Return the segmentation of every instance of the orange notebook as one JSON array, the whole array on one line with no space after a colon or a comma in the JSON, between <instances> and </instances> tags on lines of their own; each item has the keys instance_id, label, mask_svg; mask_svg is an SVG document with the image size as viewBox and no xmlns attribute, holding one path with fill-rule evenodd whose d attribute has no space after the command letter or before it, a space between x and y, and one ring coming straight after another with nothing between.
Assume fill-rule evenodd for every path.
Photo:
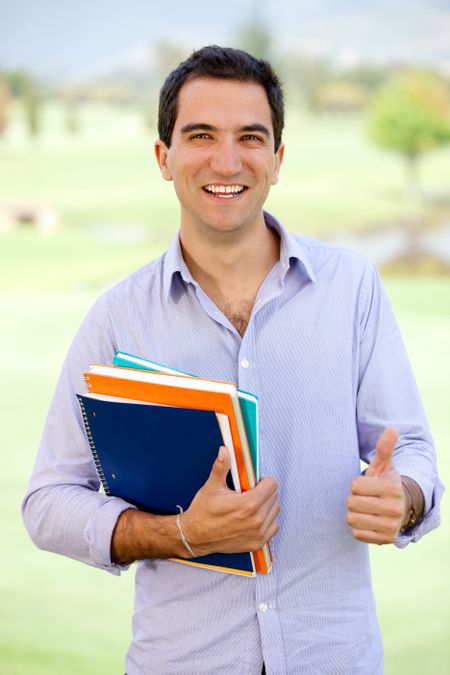
<instances>
[{"instance_id":1,"label":"orange notebook","mask_svg":"<svg viewBox=\"0 0 450 675\"><path fill-rule=\"evenodd\" d=\"M250 451L247 440L236 387L231 383L193 378L120 367L95 364L90 366L89 371L84 374L88 392L149 402L156 404L195 409L211 410L228 416L234 447L239 478L242 491L253 488L256 483ZM256 571L260 573L268 573L272 566L269 548L266 544L263 548L253 553Z\"/></svg>"}]
</instances>

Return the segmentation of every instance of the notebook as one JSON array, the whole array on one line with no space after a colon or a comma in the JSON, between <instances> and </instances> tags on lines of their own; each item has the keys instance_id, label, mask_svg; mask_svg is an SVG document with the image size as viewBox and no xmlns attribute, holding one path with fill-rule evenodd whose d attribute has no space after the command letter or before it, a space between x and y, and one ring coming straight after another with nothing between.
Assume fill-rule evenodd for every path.
<instances>
[{"instance_id":1,"label":"notebook","mask_svg":"<svg viewBox=\"0 0 450 675\"><path fill-rule=\"evenodd\" d=\"M241 491L234 454L228 417L213 411L164 406L94 394L78 395L87 436L99 478L106 494L119 497L141 509L159 515L173 515L179 512L178 505L187 510L195 494L208 478L220 446L225 443L232 457L231 470L227 481L229 488ZM233 554L215 553L187 560L174 558L176 562L250 576L255 574L253 553L241 553Z\"/></svg>"},{"instance_id":2,"label":"notebook","mask_svg":"<svg viewBox=\"0 0 450 675\"><path fill-rule=\"evenodd\" d=\"M159 405L210 411L227 415L229 423L240 486L243 491L254 487L256 483L252 459L247 440L246 432L236 388L232 383L168 374L164 374L141 370L97 364L92 364L84 375L89 392L139 401L150 402ZM253 553L256 572L267 573L271 570L272 562L269 548L266 544L263 548Z\"/></svg>"}]
</instances>

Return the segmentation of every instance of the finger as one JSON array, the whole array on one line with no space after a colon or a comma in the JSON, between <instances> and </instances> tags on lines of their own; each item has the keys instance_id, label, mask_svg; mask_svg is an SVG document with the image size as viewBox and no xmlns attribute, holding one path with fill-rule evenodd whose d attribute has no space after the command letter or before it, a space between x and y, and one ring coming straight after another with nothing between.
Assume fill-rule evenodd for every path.
<instances>
[{"instance_id":1,"label":"finger","mask_svg":"<svg viewBox=\"0 0 450 675\"><path fill-rule=\"evenodd\" d=\"M264 516L275 502L276 502L278 489L277 484L273 479L266 478L255 486L255 487L241 494L241 499L246 503L250 513L259 513Z\"/></svg>"},{"instance_id":2,"label":"finger","mask_svg":"<svg viewBox=\"0 0 450 675\"><path fill-rule=\"evenodd\" d=\"M271 506L266 516L266 522L271 525L279 514L280 512L280 506L277 500L275 500L275 501Z\"/></svg>"},{"instance_id":3,"label":"finger","mask_svg":"<svg viewBox=\"0 0 450 675\"><path fill-rule=\"evenodd\" d=\"M276 494L269 497L264 503L261 507L261 513L263 518L266 523L275 518L278 514L280 510L279 504L277 498Z\"/></svg>"},{"instance_id":4,"label":"finger","mask_svg":"<svg viewBox=\"0 0 450 675\"><path fill-rule=\"evenodd\" d=\"M400 516L393 517L367 514L356 513L349 511L346 518L347 522L353 529L362 530L368 530L389 535L397 532L400 526Z\"/></svg>"},{"instance_id":5,"label":"finger","mask_svg":"<svg viewBox=\"0 0 450 675\"><path fill-rule=\"evenodd\" d=\"M392 478L386 478L380 479L380 477L370 476L364 475L366 476L359 476L352 481L351 490L351 494L356 496L373 497L387 497L387 496L398 499L403 499L403 490L400 477L397 481L397 476L393 476Z\"/></svg>"},{"instance_id":6,"label":"finger","mask_svg":"<svg viewBox=\"0 0 450 675\"><path fill-rule=\"evenodd\" d=\"M372 461L366 471L366 475L371 476L380 476L385 474L393 467L392 462L392 454L395 449L398 439L398 430L393 427L388 427L382 433L377 443L375 450L375 455Z\"/></svg>"},{"instance_id":7,"label":"finger","mask_svg":"<svg viewBox=\"0 0 450 675\"><path fill-rule=\"evenodd\" d=\"M276 521L276 517L279 512L279 507L277 503L273 508L272 512L268 516L267 520L264 524L264 527L262 527L255 546L252 550L257 550L275 536L279 530L279 526Z\"/></svg>"},{"instance_id":8,"label":"finger","mask_svg":"<svg viewBox=\"0 0 450 675\"><path fill-rule=\"evenodd\" d=\"M348 500L348 510L353 513L379 515L391 517L401 517L403 514L403 502L396 498L381 499L378 497L366 497L351 495Z\"/></svg>"},{"instance_id":9,"label":"finger","mask_svg":"<svg viewBox=\"0 0 450 675\"><path fill-rule=\"evenodd\" d=\"M230 469L230 457L229 452L225 446L221 446L215 461L212 467L208 481L210 485L223 487L226 486L226 479Z\"/></svg>"},{"instance_id":10,"label":"finger","mask_svg":"<svg viewBox=\"0 0 450 675\"><path fill-rule=\"evenodd\" d=\"M278 530L278 525L276 522L276 518L280 511L279 503L275 500L275 501L264 515L261 510L255 519L255 527L252 531L251 541L254 543L257 549L264 545Z\"/></svg>"},{"instance_id":11,"label":"finger","mask_svg":"<svg viewBox=\"0 0 450 675\"><path fill-rule=\"evenodd\" d=\"M369 530L360 530L355 528L351 530L354 538L361 542L370 543L381 545L386 544L391 544L395 542L397 537L397 533L391 534L387 534Z\"/></svg>"},{"instance_id":12,"label":"finger","mask_svg":"<svg viewBox=\"0 0 450 675\"><path fill-rule=\"evenodd\" d=\"M264 494L267 498L270 495L276 495L278 491L278 484L274 479L264 475L261 479L253 489L259 494L263 496Z\"/></svg>"},{"instance_id":13,"label":"finger","mask_svg":"<svg viewBox=\"0 0 450 675\"><path fill-rule=\"evenodd\" d=\"M276 521L274 520L269 527L266 532L264 537L265 543L268 543L279 531L279 527Z\"/></svg>"}]
</instances>

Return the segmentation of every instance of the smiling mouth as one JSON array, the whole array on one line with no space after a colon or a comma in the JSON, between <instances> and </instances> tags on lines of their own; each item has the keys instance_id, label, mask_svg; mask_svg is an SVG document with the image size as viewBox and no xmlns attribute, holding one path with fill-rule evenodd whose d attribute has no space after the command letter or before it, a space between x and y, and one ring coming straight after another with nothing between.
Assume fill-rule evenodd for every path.
<instances>
[{"instance_id":1,"label":"smiling mouth","mask_svg":"<svg viewBox=\"0 0 450 675\"><path fill-rule=\"evenodd\" d=\"M241 185L240 184L228 185L209 184L205 186L204 185L203 190L214 197L220 199L231 199L235 198L241 194L248 189L247 186Z\"/></svg>"}]
</instances>

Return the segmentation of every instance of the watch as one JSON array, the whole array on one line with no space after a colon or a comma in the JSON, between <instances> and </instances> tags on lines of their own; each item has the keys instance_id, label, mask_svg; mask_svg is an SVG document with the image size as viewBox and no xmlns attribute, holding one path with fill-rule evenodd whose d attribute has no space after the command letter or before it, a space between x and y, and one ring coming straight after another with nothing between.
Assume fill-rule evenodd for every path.
<instances>
[{"instance_id":1,"label":"watch","mask_svg":"<svg viewBox=\"0 0 450 675\"><path fill-rule=\"evenodd\" d=\"M405 524L400 528L400 533L403 533L412 528L417 522L419 515L416 510L412 493L407 481L402 478L401 481L403 487L408 495L409 501L407 512L409 515L409 517Z\"/></svg>"}]
</instances>

